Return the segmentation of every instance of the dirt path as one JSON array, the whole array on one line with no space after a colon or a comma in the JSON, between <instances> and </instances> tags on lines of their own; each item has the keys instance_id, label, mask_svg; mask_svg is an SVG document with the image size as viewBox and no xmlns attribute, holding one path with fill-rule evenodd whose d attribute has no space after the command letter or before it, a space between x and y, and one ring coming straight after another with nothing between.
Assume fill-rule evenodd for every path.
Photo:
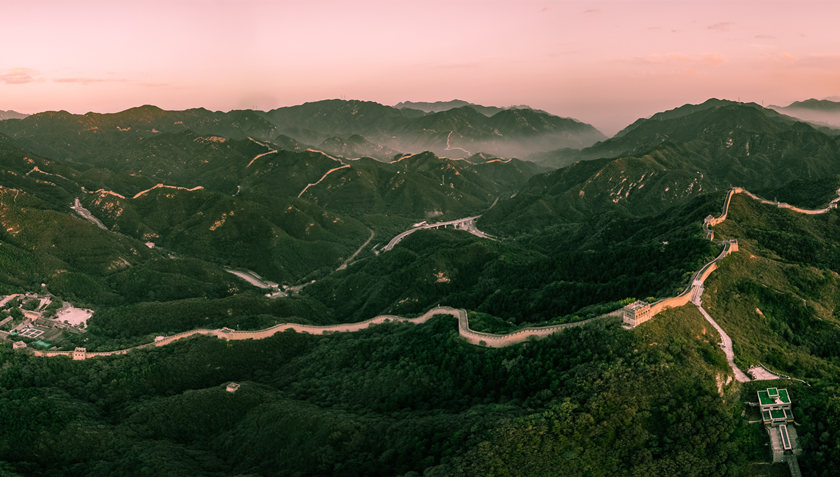
<instances>
[{"instance_id":1,"label":"dirt path","mask_svg":"<svg viewBox=\"0 0 840 477\"><path fill-rule=\"evenodd\" d=\"M347 259L335 270L338 271L346 269L349 265L355 258L371 241L375 237L375 232L370 228L370 235L368 239Z\"/></svg>"},{"instance_id":2,"label":"dirt path","mask_svg":"<svg viewBox=\"0 0 840 477\"><path fill-rule=\"evenodd\" d=\"M451 137L454 132L455 131L450 131L448 135L447 135L445 151L461 151L466 154L466 158L472 155L473 154L469 151L463 148L456 146L451 146L450 141Z\"/></svg>"},{"instance_id":3,"label":"dirt path","mask_svg":"<svg viewBox=\"0 0 840 477\"><path fill-rule=\"evenodd\" d=\"M720 326L708 313L702 306L701 298L703 289L701 284L699 287L699 291L693 294L692 301L705 318L718 332L721 338L720 346L724 353L737 381L740 382L750 382L750 377L738 368L734 361L734 353L732 341L728 334Z\"/></svg>"}]
</instances>

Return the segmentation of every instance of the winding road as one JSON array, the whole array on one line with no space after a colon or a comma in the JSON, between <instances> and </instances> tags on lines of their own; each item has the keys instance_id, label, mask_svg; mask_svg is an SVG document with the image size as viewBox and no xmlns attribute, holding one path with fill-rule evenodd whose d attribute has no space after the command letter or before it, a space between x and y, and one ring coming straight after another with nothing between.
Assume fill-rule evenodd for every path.
<instances>
[{"instance_id":1,"label":"winding road","mask_svg":"<svg viewBox=\"0 0 840 477\"><path fill-rule=\"evenodd\" d=\"M419 230L429 229L446 228L450 226L456 229L466 231L481 238L495 240L494 237L479 230L475 225L475 220L481 216L473 216L460 219L430 224L425 224L413 227L399 234L390 240L382 249L383 253L389 251L401 241L411 234Z\"/></svg>"}]
</instances>

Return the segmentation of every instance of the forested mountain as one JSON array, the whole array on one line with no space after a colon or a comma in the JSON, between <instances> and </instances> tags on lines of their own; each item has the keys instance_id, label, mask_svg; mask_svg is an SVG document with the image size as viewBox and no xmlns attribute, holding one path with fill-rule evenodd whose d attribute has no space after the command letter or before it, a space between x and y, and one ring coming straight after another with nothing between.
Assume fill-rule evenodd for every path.
<instances>
[{"instance_id":1,"label":"forested mountain","mask_svg":"<svg viewBox=\"0 0 840 477\"><path fill-rule=\"evenodd\" d=\"M428 113L410 109L397 109L370 102L329 100L268 111L268 117L286 134L313 143L319 143L330 137L358 135L376 143L376 147L386 147L405 152L430 150L438 154L464 157L480 152L506 156L522 156L560 146L583 147L605 137L591 126L572 119L558 117L530 109L518 109L502 110L488 117L469 105Z\"/></svg>"},{"instance_id":2,"label":"forested mountain","mask_svg":"<svg viewBox=\"0 0 840 477\"><path fill-rule=\"evenodd\" d=\"M664 206L681 203L695 196L726 190L737 184L759 193L768 192L793 181L817 181L840 174L840 142L834 137L801 122L755 105L713 99L699 105L687 105L636 121L612 138L575 153L579 161L570 166L532 178L515 198L501 201L483 220L487 228L499 231L544 225L559 219L576 221L595 213L619 211L633 215L647 215L661 211Z\"/></svg>"},{"instance_id":3,"label":"forested mountain","mask_svg":"<svg viewBox=\"0 0 840 477\"><path fill-rule=\"evenodd\" d=\"M13 119L21 119L27 116L26 114L19 113L13 110L0 110L0 120Z\"/></svg>"},{"instance_id":4,"label":"forested mountain","mask_svg":"<svg viewBox=\"0 0 840 477\"><path fill-rule=\"evenodd\" d=\"M754 104L709 100L640 119L609 140L588 125L530 109L483 110L457 103L417 105L438 112L394 108L371 102L331 100L262 112L165 111L148 105L113 114L49 112L0 122L0 295L38 291L95 310L85 332L69 333L54 345L63 349L114 350L195 328L253 330L285 321L321 325L361 321L381 314L417 315L438 304L466 309L475 330L504 333L530 325L570 323L601 315L636 299L651 301L681 292L702 265L720 253L721 243L707 240L703 219L718 212L731 185L803 207L824 208L840 187L840 144L833 134ZM265 339L227 342L206 336L80 362L0 348L0 475L764 475L778 471L767 463L766 433L745 407L761 384L735 382L714 330L692 304L663 313L633 330L620 329L613 317L515 346L493 349L468 344L459 337L455 319L439 316L422 325L384 323L360 332L321 335L287 332ZM836 397L838 277L837 210L806 216L740 195L733 197L727 221L715 227L715 240L738 239L742 250L724 259L706 283L703 304L733 338L737 364L745 369L759 362L811 385L779 380L795 397L803 470L829 476L838 458ZM519 147L532 152L565 149L544 159L573 162L557 171L512 157ZM483 233L430 228L434 223L476 216ZM260 289L229 272L276 283ZM230 380L243 385L235 394L224 390ZM411 230L397 245L385 244Z\"/></svg>"},{"instance_id":5,"label":"forested mountain","mask_svg":"<svg viewBox=\"0 0 840 477\"><path fill-rule=\"evenodd\" d=\"M529 109L516 109L504 110L488 117L467 106L422 116L402 128L399 136L402 149L416 150L420 145L439 154L465 157L475 153L483 152L510 157L523 157L537 152L550 150L559 146L578 148L586 146L605 138L602 134L590 125L568 118L562 118Z\"/></svg>"},{"instance_id":6,"label":"forested mountain","mask_svg":"<svg viewBox=\"0 0 840 477\"><path fill-rule=\"evenodd\" d=\"M381 161L387 162L393 159L401 153L386 146L373 143L361 136L354 134L345 138L339 137L331 137L324 140L318 147L324 151L334 155L349 158L371 157Z\"/></svg>"},{"instance_id":7,"label":"forested mountain","mask_svg":"<svg viewBox=\"0 0 840 477\"><path fill-rule=\"evenodd\" d=\"M801 397L797 420L804 451L801 461L804 473L831 475L840 459L840 433L838 428L829 424L840 420L840 410L837 406L838 373L840 369L840 317L837 312L840 289L840 244L838 240L838 213L836 209L824 214L806 215L739 196L733 198L727 220L715 228L721 239L738 238L742 251L723 263L707 283L708 296L704 295L704 306L715 316L721 316L721 326L731 330L730 335L736 344L737 360L742 364L760 362L806 381L810 386L800 385L795 388Z\"/></svg>"},{"instance_id":8,"label":"forested mountain","mask_svg":"<svg viewBox=\"0 0 840 477\"><path fill-rule=\"evenodd\" d=\"M828 127L835 130L828 132L832 134L840 134L837 130L840 126L840 102L827 100L808 99L803 101L796 101L785 107L777 106L771 106L771 108L784 114L795 117L801 120Z\"/></svg>"},{"instance_id":9,"label":"forested mountain","mask_svg":"<svg viewBox=\"0 0 840 477\"><path fill-rule=\"evenodd\" d=\"M493 106L486 106L455 99L456 100L431 102L420 102L406 101L398 103L394 107L398 109L409 109L418 110L429 113L433 113L445 111L452 109L468 106L484 115L489 117L494 115L499 112L510 109L533 109L525 105L512 106L504 108Z\"/></svg>"},{"instance_id":10,"label":"forested mountain","mask_svg":"<svg viewBox=\"0 0 840 477\"><path fill-rule=\"evenodd\" d=\"M348 160L305 147L287 136L275 135L277 142L197 133L178 125L165 132L167 122L174 118L185 121L206 116L203 110L174 113L144 106L115 115L42 114L11 123L17 138L0 135L0 155L4 192L4 230L20 235L4 239L20 249L14 253L21 272L8 276L15 286L30 286L41 282L86 304L114 305L128 300L224 296L248 289L244 283L233 286L232 276L176 293L161 293L170 282L190 282L171 267L157 263L175 254L180 259L197 259L218 278L222 266L250 269L280 283L292 283L336 268L375 232L381 241L423 218L454 218L482 212L500 195L511 194L540 168L517 160L454 161L426 153L396 156L392 163L366 159ZM105 228L105 232L70 210L76 200ZM170 274L153 293L142 288L167 266ZM84 252L74 257L73 248L84 246L101 255L95 265ZM160 272L138 272L151 260ZM120 296L132 280L137 283L127 297ZM104 128L107 132L86 131L85 127ZM70 282L77 285L71 292L65 288ZM125 269L122 279L112 274ZM58 150L56 158L45 156ZM34 144L41 152L30 151Z\"/></svg>"},{"instance_id":11,"label":"forested mountain","mask_svg":"<svg viewBox=\"0 0 840 477\"><path fill-rule=\"evenodd\" d=\"M192 132L196 135L241 140L249 138L286 144L289 137L306 144L321 145L330 152L351 158L369 155L385 161L398 152L414 153L429 150L441 155L464 157L480 152L509 157L519 157L560 147L585 147L605 137L593 127L579 121L529 109L503 109L488 117L469 106L433 113L410 109L399 109L372 102L335 100L326 100L267 111L238 110L227 112L214 112L201 108L178 111L167 111L148 105L110 114L91 113L76 115L63 111L38 113L18 120L0 122L0 131L18 140L20 144L35 152L56 158L91 159L111 155L117 150L160 134Z\"/></svg>"}]
</instances>

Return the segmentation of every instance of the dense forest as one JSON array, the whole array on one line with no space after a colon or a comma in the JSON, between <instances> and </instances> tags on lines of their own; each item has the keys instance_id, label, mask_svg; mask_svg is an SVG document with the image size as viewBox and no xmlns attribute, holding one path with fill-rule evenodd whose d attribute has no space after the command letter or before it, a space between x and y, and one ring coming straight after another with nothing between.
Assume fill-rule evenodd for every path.
<instances>
[{"instance_id":1,"label":"dense forest","mask_svg":"<svg viewBox=\"0 0 840 477\"><path fill-rule=\"evenodd\" d=\"M750 458L762 458L761 448L751 444L753 430L740 419L739 390L731 386L717 390L714 376L727 373L726 364L696 311L680 310L667 313L646 328L628 332L610 323L575 329L540 341L498 350L475 347L460 341L453 319L441 316L422 326L406 324L381 325L360 333L323 336L283 333L266 340L227 343L205 337L117 357L74 362L64 358L37 358L3 349L0 379L0 457L5 475L314 475L609 475L740 475ZM242 383L237 393L224 392L229 381Z\"/></svg>"},{"instance_id":2,"label":"dense forest","mask_svg":"<svg viewBox=\"0 0 840 477\"><path fill-rule=\"evenodd\" d=\"M720 268L707 281L703 304L710 314L718 318L733 340L737 363L745 367L759 363L806 381L808 385L785 382L785 386L794 388L794 410L804 453L799 461L804 474L834 476L840 455L840 406L837 397L837 377L840 372L840 349L838 345L840 321L836 310L840 304L840 263L837 252L838 215L836 211L821 215L805 215L763 204L739 195L733 198L727 220L715 229L720 238L738 237L741 251L723 261Z\"/></svg>"},{"instance_id":3,"label":"dense forest","mask_svg":"<svg viewBox=\"0 0 840 477\"><path fill-rule=\"evenodd\" d=\"M560 224L536 234L523 234L515 239L498 242L483 240L455 231L422 231L412 234L391 251L357 264L351 269L331 275L306 288L304 294L325 304L337 316L360 320L374 316L384 310L395 313L419 313L438 303L453 304L493 315L516 325L576 320L604 311L595 305L615 302L631 297L670 297L683 290L692 275L702 264L719 253L719 248L702 237L701 224L704 216L719 209L723 193L699 198L653 217L634 218L621 215L600 216L579 224Z\"/></svg>"}]
</instances>

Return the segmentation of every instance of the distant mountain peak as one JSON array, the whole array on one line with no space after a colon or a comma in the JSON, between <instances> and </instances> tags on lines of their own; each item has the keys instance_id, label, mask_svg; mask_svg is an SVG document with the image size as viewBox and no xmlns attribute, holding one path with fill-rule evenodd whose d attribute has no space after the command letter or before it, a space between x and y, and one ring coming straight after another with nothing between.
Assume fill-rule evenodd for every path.
<instances>
[{"instance_id":1,"label":"distant mountain peak","mask_svg":"<svg viewBox=\"0 0 840 477\"><path fill-rule=\"evenodd\" d=\"M12 110L0 110L0 120L15 119L22 119L28 116L27 114L20 113L16 111Z\"/></svg>"},{"instance_id":2,"label":"distant mountain peak","mask_svg":"<svg viewBox=\"0 0 840 477\"><path fill-rule=\"evenodd\" d=\"M834 130L831 134L837 134L836 130L840 128L840 102L825 99L821 100L812 98L801 101L796 101L785 107L777 106L771 106L771 108L783 114L794 117L800 120L809 122L817 127L830 128L829 131Z\"/></svg>"},{"instance_id":3,"label":"distant mountain peak","mask_svg":"<svg viewBox=\"0 0 840 477\"><path fill-rule=\"evenodd\" d=\"M454 99L449 101L423 102L418 102L406 101L398 103L394 107L398 109L413 109L423 111L427 113L437 113L464 107L470 107L476 111L486 116L492 116L503 110L521 109L532 110L530 106L523 105L504 107L490 106L486 106L458 99Z\"/></svg>"},{"instance_id":4,"label":"distant mountain peak","mask_svg":"<svg viewBox=\"0 0 840 477\"><path fill-rule=\"evenodd\" d=\"M134 107L130 108L123 111L124 112L147 111L152 112L162 112L165 110L155 105L147 104L142 106Z\"/></svg>"},{"instance_id":5,"label":"distant mountain peak","mask_svg":"<svg viewBox=\"0 0 840 477\"><path fill-rule=\"evenodd\" d=\"M840 111L840 102L828 100L820 100L813 98L801 101L796 101L785 107L779 109L808 109L816 111L820 111L835 112Z\"/></svg>"}]
</instances>

